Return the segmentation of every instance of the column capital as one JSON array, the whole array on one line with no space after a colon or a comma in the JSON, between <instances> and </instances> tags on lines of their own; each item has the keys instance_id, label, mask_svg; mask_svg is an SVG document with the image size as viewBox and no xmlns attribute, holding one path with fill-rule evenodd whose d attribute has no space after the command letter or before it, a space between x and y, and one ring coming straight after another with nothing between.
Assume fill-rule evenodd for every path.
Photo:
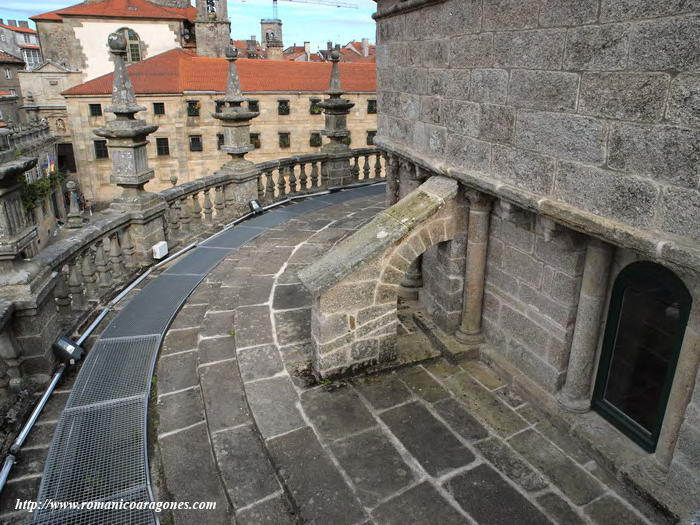
<instances>
[{"instance_id":1,"label":"column capital","mask_svg":"<svg viewBox=\"0 0 700 525\"><path fill-rule=\"evenodd\" d=\"M464 194L469 202L470 210L477 211L490 211L494 201L494 197L478 190L471 188L466 188Z\"/></svg>"}]
</instances>

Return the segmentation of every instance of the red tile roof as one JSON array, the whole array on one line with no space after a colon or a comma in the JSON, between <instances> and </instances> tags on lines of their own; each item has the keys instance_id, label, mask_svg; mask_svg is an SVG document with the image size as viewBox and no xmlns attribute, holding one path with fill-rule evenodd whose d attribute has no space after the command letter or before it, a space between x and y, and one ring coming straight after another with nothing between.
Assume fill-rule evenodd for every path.
<instances>
[{"instance_id":1,"label":"red tile roof","mask_svg":"<svg viewBox=\"0 0 700 525\"><path fill-rule=\"evenodd\" d=\"M10 95L12 94L8 91L0 91L0 96L5 96Z\"/></svg>"},{"instance_id":2,"label":"red tile roof","mask_svg":"<svg viewBox=\"0 0 700 525\"><path fill-rule=\"evenodd\" d=\"M115 17L122 18L181 19L195 20L197 10L193 7L183 8L173 8L160 6L152 3L147 0L104 0L100 2L86 4L82 3L76 5L31 17L33 21L52 20L60 21L63 16Z\"/></svg>"},{"instance_id":3,"label":"red tile roof","mask_svg":"<svg viewBox=\"0 0 700 525\"><path fill-rule=\"evenodd\" d=\"M141 62L130 65L128 69L132 83L137 94L171 94L187 91L225 91L228 67L226 59L199 57L184 49L173 49ZM239 59L237 64L243 92L324 92L328 87L331 67L330 63L281 61L250 59ZM350 92L376 92L376 69L374 63L340 63L342 88ZM64 95L107 95L112 93L112 74L107 74L65 91Z\"/></svg>"},{"instance_id":4,"label":"red tile roof","mask_svg":"<svg viewBox=\"0 0 700 525\"><path fill-rule=\"evenodd\" d=\"M21 59L3 51L0 51L0 63L11 63L24 64L24 61Z\"/></svg>"},{"instance_id":5,"label":"red tile roof","mask_svg":"<svg viewBox=\"0 0 700 525\"><path fill-rule=\"evenodd\" d=\"M0 27L11 30L17 32L24 33L37 34L36 30L30 28L26 28L17 26L12 26L5 24L0 24Z\"/></svg>"}]
</instances>

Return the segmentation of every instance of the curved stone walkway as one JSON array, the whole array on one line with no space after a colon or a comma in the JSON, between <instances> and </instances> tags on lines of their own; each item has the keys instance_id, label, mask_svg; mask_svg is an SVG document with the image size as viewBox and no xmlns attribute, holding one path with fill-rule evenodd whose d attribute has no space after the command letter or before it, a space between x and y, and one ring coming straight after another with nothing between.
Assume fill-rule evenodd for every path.
<instances>
[{"instance_id":1,"label":"curved stone walkway","mask_svg":"<svg viewBox=\"0 0 700 525\"><path fill-rule=\"evenodd\" d=\"M175 524L195 523L284 524L289 523L346 524L467 523L496 524L584 523L611 524L663 523L663 518L624 488L566 434L549 424L535 408L521 399L485 365L477 361L449 362L441 358L371 376L315 385L310 376L310 300L296 273L366 222L383 207L383 196L351 201L298 217L271 229L235 251L209 273L178 314L165 339L157 369L157 397L151 419L157 438L151 463L159 501L216 501L216 510L173 512ZM409 350L431 354L430 344L412 321L410 307L400 309L401 332L407 334Z\"/></svg>"}]
</instances>

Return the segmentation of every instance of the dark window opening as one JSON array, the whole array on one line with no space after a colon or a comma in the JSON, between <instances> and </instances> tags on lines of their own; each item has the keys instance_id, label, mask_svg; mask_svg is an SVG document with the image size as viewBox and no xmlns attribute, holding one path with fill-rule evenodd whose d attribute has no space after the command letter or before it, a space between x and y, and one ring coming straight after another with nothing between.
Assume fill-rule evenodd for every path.
<instances>
[{"instance_id":1,"label":"dark window opening","mask_svg":"<svg viewBox=\"0 0 700 525\"><path fill-rule=\"evenodd\" d=\"M168 138L156 138L156 147L158 156L170 156L169 146L169 142Z\"/></svg>"},{"instance_id":2,"label":"dark window opening","mask_svg":"<svg viewBox=\"0 0 700 525\"><path fill-rule=\"evenodd\" d=\"M199 101L193 100L187 102L187 116L190 117L198 117L200 114L200 105Z\"/></svg>"},{"instance_id":3,"label":"dark window opening","mask_svg":"<svg viewBox=\"0 0 700 525\"><path fill-rule=\"evenodd\" d=\"M217 136L217 149L220 150L225 144L224 134L222 133L218 133Z\"/></svg>"},{"instance_id":4,"label":"dark window opening","mask_svg":"<svg viewBox=\"0 0 700 525\"><path fill-rule=\"evenodd\" d=\"M94 147L95 155L96 159L105 159L109 158L109 155L107 145L107 140L94 140Z\"/></svg>"},{"instance_id":5,"label":"dark window opening","mask_svg":"<svg viewBox=\"0 0 700 525\"><path fill-rule=\"evenodd\" d=\"M289 100L278 100L278 114L281 115L289 115L290 113L290 104Z\"/></svg>"},{"instance_id":6,"label":"dark window opening","mask_svg":"<svg viewBox=\"0 0 700 525\"><path fill-rule=\"evenodd\" d=\"M593 399L593 408L646 450L652 453L656 447L692 302L690 294L680 279L667 268L649 262L636 262L621 271L613 287Z\"/></svg>"},{"instance_id":7,"label":"dark window opening","mask_svg":"<svg viewBox=\"0 0 700 525\"><path fill-rule=\"evenodd\" d=\"M223 101L216 101L215 104L215 112L219 113L220 112L224 109L225 105L225 102Z\"/></svg>"},{"instance_id":8,"label":"dark window opening","mask_svg":"<svg viewBox=\"0 0 700 525\"><path fill-rule=\"evenodd\" d=\"M317 132L313 132L310 136L310 140L309 143L311 147L318 147L322 146L322 139L321 134Z\"/></svg>"},{"instance_id":9,"label":"dark window opening","mask_svg":"<svg viewBox=\"0 0 700 525\"><path fill-rule=\"evenodd\" d=\"M190 151L199 152L203 151L202 135L190 135L189 137Z\"/></svg>"},{"instance_id":10,"label":"dark window opening","mask_svg":"<svg viewBox=\"0 0 700 525\"><path fill-rule=\"evenodd\" d=\"M377 131L375 130L368 130L367 133L367 139L366 144L370 146L374 146L374 141Z\"/></svg>"},{"instance_id":11,"label":"dark window opening","mask_svg":"<svg viewBox=\"0 0 700 525\"><path fill-rule=\"evenodd\" d=\"M101 104L89 104L89 108L90 116L94 117L103 115L102 108Z\"/></svg>"},{"instance_id":12,"label":"dark window opening","mask_svg":"<svg viewBox=\"0 0 700 525\"><path fill-rule=\"evenodd\" d=\"M253 145L255 149L260 149L261 147L260 133L250 133L250 141L252 145Z\"/></svg>"},{"instance_id":13,"label":"dark window opening","mask_svg":"<svg viewBox=\"0 0 700 525\"><path fill-rule=\"evenodd\" d=\"M352 140L350 132L348 132L348 136L345 137L341 139L341 143L345 145L350 146L352 142Z\"/></svg>"},{"instance_id":14,"label":"dark window opening","mask_svg":"<svg viewBox=\"0 0 700 525\"><path fill-rule=\"evenodd\" d=\"M164 103L160 102L155 102L157 103L153 103L153 110L155 115L165 115L165 107Z\"/></svg>"},{"instance_id":15,"label":"dark window opening","mask_svg":"<svg viewBox=\"0 0 700 525\"><path fill-rule=\"evenodd\" d=\"M377 112L377 100L375 99L369 99L368 102L367 109L367 113L370 114L376 114Z\"/></svg>"},{"instance_id":16,"label":"dark window opening","mask_svg":"<svg viewBox=\"0 0 700 525\"><path fill-rule=\"evenodd\" d=\"M318 104L322 101L321 100L317 98L313 98L311 99L310 100L310 114L314 115L318 115L322 114L322 108Z\"/></svg>"},{"instance_id":17,"label":"dark window opening","mask_svg":"<svg viewBox=\"0 0 700 525\"><path fill-rule=\"evenodd\" d=\"M248 109L252 112L259 112L260 110L259 105L259 101L257 100L249 100L248 103Z\"/></svg>"},{"instance_id":18,"label":"dark window opening","mask_svg":"<svg viewBox=\"0 0 700 525\"><path fill-rule=\"evenodd\" d=\"M289 148L290 146L290 133L288 132L281 132L278 134L279 138L279 147L282 148Z\"/></svg>"}]
</instances>

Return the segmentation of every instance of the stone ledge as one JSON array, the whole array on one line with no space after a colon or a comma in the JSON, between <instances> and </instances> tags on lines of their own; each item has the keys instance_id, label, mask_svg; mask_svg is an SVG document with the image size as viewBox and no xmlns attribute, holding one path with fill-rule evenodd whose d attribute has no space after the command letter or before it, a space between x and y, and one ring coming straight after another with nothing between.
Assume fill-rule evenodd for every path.
<instances>
[{"instance_id":1,"label":"stone ledge","mask_svg":"<svg viewBox=\"0 0 700 525\"><path fill-rule=\"evenodd\" d=\"M456 180L548 218L569 228L601 239L607 242L639 252L656 262L694 271L700 270L700 247L698 243L669 233L632 227L626 224L599 216L540 194L516 187L494 178L485 173L472 170L463 170L450 166L444 161L418 154L414 151L383 137L375 137L375 143L382 149L399 155L430 171Z\"/></svg>"},{"instance_id":2,"label":"stone ledge","mask_svg":"<svg viewBox=\"0 0 700 525\"><path fill-rule=\"evenodd\" d=\"M367 224L351 236L342 241L315 263L298 273L300 280L314 296L336 284L365 262L405 236L440 209L450 199L456 196L458 187L457 182L446 178L437 176L430 179L398 203L387 210L381 212Z\"/></svg>"}]
</instances>

